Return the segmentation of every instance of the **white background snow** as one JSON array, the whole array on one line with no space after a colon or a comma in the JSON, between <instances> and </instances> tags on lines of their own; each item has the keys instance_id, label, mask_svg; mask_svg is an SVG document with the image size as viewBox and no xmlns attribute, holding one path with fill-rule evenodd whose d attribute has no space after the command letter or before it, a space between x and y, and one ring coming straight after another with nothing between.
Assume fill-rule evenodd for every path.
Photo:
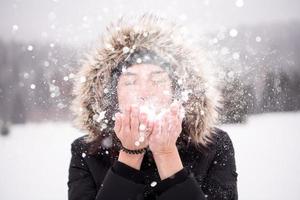
<instances>
[{"instance_id":1,"label":"white background snow","mask_svg":"<svg viewBox=\"0 0 300 200\"><path fill-rule=\"evenodd\" d=\"M279 200L283 199L296 200L300 199L300 193L299 189L300 181L299 177L300 171L300 153L298 144L300 140L300 112L292 112L288 113L271 113L254 116L251 116L246 124L238 125L224 125L220 127L228 132L233 142L235 149L238 177L238 183L239 199L244 200ZM49 123L39 124L31 124L16 126L12 127L12 133L7 137L0 137L0 144L1 148L0 153L1 162L0 167L0 200L56 200L67 199L67 187L68 167L70 159L70 145L73 140L83 134L71 127L71 125L63 123Z\"/></svg>"}]
</instances>

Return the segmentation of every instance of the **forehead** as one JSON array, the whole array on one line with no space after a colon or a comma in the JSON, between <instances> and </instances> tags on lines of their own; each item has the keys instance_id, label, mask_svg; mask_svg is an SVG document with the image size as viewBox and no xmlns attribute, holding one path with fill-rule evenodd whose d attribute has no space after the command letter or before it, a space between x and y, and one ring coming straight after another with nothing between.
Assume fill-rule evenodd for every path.
<instances>
[{"instance_id":1,"label":"forehead","mask_svg":"<svg viewBox=\"0 0 300 200\"><path fill-rule=\"evenodd\" d=\"M149 64L136 64L138 65L133 65L128 68L127 69L124 74L124 75L128 74L126 72L130 73L131 74L141 75L158 74L165 73L166 71L161 67L157 65Z\"/></svg>"}]
</instances>

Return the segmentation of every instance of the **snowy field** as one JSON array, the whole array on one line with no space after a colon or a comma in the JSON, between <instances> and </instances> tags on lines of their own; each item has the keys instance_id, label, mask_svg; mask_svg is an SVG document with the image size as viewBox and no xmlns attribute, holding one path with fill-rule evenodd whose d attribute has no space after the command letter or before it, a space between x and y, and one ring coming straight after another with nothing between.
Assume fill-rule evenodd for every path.
<instances>
[{"instance_id":1,"label":"snowy field","mask_svg":"<svg viewBox=\"0 0 300 200\"><path fill-rule=\"evenodd\" d=\"M227 125L220 127L228 132L231 137L235 147L238 177L239 200L275 200L279 199L300 200L300 150L298 150L298 144L300 140L300 112L296 113L273 113L254 116L251 116L246 124L242 125ZM46 123L42 124L29 124L25 126L13 126L11 133L8 137L0 137L0 155L1 159L0 170L0 200L60 200L67 199L67 184L68 168L70 157L70 145L73 140L83 134L72 128L69 124L59 123Z\"/></svg>"}]
</instances>

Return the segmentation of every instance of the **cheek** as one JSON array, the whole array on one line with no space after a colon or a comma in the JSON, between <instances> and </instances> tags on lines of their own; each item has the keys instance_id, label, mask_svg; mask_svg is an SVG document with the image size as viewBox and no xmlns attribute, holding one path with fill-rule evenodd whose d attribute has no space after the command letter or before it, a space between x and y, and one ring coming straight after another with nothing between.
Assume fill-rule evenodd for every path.
<instances>
[{"instance_id":1,"label":"cheek","mask_svg":"<svg viewBox=\"0 0 300 200\"><path fill-rule=\"evenodd\" d=\"M131 89L127 87L121 87L117 89L118 98L118 102L120 110L123 112L125 110L125 106L135 103L137 98L136 99L137 95L136 92Z\"/></svg>"},{"instance_id":2,"label":"cheek","mask_svg":"<svg viewBox=\"0 0 300 200\"><path fill-rule=\"evenodd\" d=\"M160 88L157 88L157 91L155 93L157 97L161 103L163 105L167 105L171 103L172 99L172 90L170 85L166 85L168 86L164 86Z\"/></svg>"}]
</instances>

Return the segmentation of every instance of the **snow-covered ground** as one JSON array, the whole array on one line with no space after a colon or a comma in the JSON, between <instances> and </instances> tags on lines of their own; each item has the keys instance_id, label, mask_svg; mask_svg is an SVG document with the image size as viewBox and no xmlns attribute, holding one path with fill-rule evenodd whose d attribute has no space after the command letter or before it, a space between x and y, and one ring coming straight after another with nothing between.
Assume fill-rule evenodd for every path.
<instances>
[{"instance_id":1,"label":"snow-covered ground","mask_svg":"<svg viewBox=\"0 0 300 200\"><path fill-rule=\"evenodd\" d=\"M242 125L224 125L221 128L229 133L233 142L235 149L238 175L238 181L239 199L244 200L270 200L283 199L296 200L300 199L300 151L297 146L300 140L300 112L295 113L273 113L254 116L251 116L246 124ZM59 123L46 123L42 124L28 124L24 126L13 126L11 133L8 137L0 137L0 200L58 200L67 199L67 184L68 168L70 157L70 145L73 140L83 134L72 128L69 124Z\"/></svg>"}]
</instances>

